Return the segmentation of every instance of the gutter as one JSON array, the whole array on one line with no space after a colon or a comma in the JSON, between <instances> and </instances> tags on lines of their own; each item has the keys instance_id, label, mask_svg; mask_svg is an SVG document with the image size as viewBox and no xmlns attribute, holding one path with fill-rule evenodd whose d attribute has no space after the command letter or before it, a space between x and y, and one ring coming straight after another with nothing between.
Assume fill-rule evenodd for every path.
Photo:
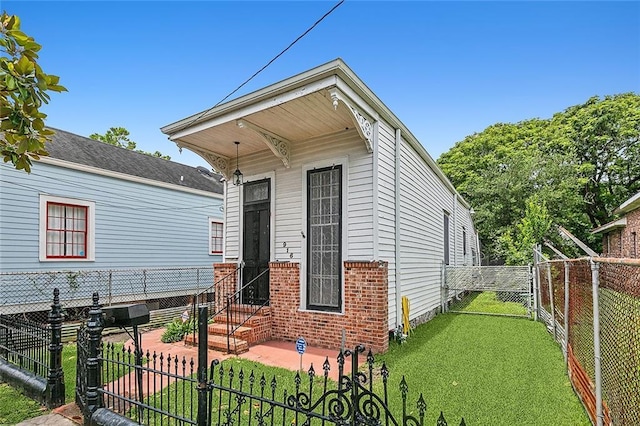
<instances>
[{"instance_id":1,"label":"gutter","mask_svg":"<svg viewBox=\"0 0 640 426\"><path fill-rule=\"evenodd\" d=\"M401 245L401 234L400 230L401 226L400 208L401 196L401 149L402 137L400 129L395 129L395 204L394 208L395 220L395 279L396 311L396 329L402 322L402 281L401 272L402 268Z\"/></svg>"}]
</instances>

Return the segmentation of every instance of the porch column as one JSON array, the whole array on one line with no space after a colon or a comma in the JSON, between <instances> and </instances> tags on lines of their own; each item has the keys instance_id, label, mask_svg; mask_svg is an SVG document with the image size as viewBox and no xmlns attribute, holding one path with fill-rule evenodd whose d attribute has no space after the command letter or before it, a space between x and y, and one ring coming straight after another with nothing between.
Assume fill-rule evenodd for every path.
<instances>
[{"instance_id":1,"label":"porch column","mask_svg":"<svg viewBox=\"0 0 640 426\"><path fill-rule=\"evenodd\" d=\"M234 263L218 263L213 265L214 267L214 298L215 312L219 311L226 305L227 297L233 294L237 291L237 284L238 274L236 272L238 265Z\"/></svg>"}]
</instances>

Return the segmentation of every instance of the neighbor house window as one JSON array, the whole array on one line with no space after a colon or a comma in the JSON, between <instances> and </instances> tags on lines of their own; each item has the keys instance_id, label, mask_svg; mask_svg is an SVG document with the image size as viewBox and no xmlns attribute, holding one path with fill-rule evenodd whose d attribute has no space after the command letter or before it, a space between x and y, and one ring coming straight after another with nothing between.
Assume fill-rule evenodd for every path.
<instances>
[{"instance_id":1,"label":"neighbor house window","mask_svg":"<svg viewBox=\"0 0 640 426\"><path fill-rule=\"evenodd\" d=\"M444 261L445 265L449 265L450 260L449 255L449 243L450 245L449 238L449 213L445 211L444 214L444 233L443 237L444 241Z\"/></svg>"},{"instance_id":2,"label":"neighbor house window","mask_svg":"<svg viewBox=\"0 0 640 426\"><path fill-rule=\"evenodd\" d=\"M93 241L94 225L94 202L41 195L40 200L40 261L71 260L94 260L94 245Z\"/></svg>"},{"instance_id":3,"label":"neighbor house window","mask_svg":"<svg viewBox=\"0 0 640 426\"><path fill-rule=\"evenodd\" d=\"M631 235L631 256L632 258L636 258L638 253L637 250L637 234L636 232L632 232Z\"/></svg>"},{"instance_id":4,"label":"neighbor house window","mask_svg":"<svg viewBox=\"0 0 640 426\"><path fill-rule=\"evenodd\" d=\"M309 170L307 174L308 193L307 200L308 267L307 276L307 308L312 309L337 311L341 309L342 297L341 293L342 255L341 249L342 209L342 166L334 166L329 168Z\"/></svg>"},{"instance_id":5,"label":"neighbor house window","mask_svg":"<svg viewBox=\"0 0 640 426\"><path fill-rule=\"evenodd\" d=\"M223 229L224 227L223 222L217 219L210 219L210 254L222 254L223 250Z\"/></svg>"}]
</instances>

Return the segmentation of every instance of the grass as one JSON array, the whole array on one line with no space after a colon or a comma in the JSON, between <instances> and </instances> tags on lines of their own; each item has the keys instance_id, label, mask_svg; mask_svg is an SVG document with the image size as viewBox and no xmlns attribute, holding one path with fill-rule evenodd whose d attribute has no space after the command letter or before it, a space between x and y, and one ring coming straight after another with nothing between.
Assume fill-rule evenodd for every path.
<instances>
[{"instance_id":1,"label":"grass","mask_svg":"<svg viewBox=\"0 0 640 426\"><path fill-rule=\"evenodd\" d=\"M239 389L239 373L243 370L244 377L242 391L249 392L249 376L252 371L255 379L252 395L261 395L260 380L264 375L266 381L264 391L265 398L272 399L272 391L271 384L274 377L277 384L274 401L285 402L285 395L294 395L296 390L295 381L296 372L281 368L268 366L252 361L240 358L231 358L221 362L224 371L223 386L229 387L229 370L233 367L234 377L232 388ZM166 409L169 403L172 413L189 418L195 418L197 410L197 397L194 389L195 385L190 382L182 381L171 385L162 391L148 397L146 403L152 406ZM233 409L236 405L236 398L224 391L221 398L219 391L213 390L212 395L211 415L214 424L225 422L225 414L229 408ZM243 424L248 421L249 414L253 416L260 406L259 402L246 400L241 412L234 415L234 421L242 420L237 424ZM147 410L142 413L141 421L146 425L163 424L175 424L175 420L160 416ZM314 366L316 377L313 383L313 402L322 396L324 380L322 366ZM295 424L295 412L288 411L284 420L282 410L276 409L274 413L274 424ZM300 392L309 393L309 378L306 372L301 376ZM215 382L220 385L219 366L214 373ZM327 385L327 389L335 389L336 383L329 379ZM137 416L137 412L134 407L128 415L134 420ZM332 368L338 368L333 361Z\"/></svg>"},{"instance_id":2,"label":"grass","mask_svg":"<svg viewBox=\"0 0 640 426\"><path fill-rule=\"evenodd\" d=\"M496 292L473 292L462 297L460 301L453 300L450 309L452 311L499 314L508 315L527 315L527 309L523 304L518 302L504 301L499 300Z\"/></svg>"},{"instance_id":3,"label":"grass","mask_svg":"<svg viewBox=\"0 0 640 426\"><path fill-rule=\"evenodd\" d=\"M0 383L0 425L11 424L16 424L28 419L48 413L48 410L35 401L22 394L19 390L15 389L4 383ZM62 360L62 365L65 376L65 403L75 402L76 358L76 344L70 344L63 347ZM122 349L123 343L116 343L116 348Z\"/></svg>"},{"instance_id":4,"label":"grass","mask_svg":"<svg viewBox=\"0 0 640 426\"><path fill-rule=\"evenodd\" d=\"M47 410L39 405L39 403L25 396L17 390L5 383L0 383L0 425L6 425L17 424L27 419L46 414Z\"/></svg>"},{"instance_id":5,"label":"grass","mask_svg":"<svg viewBox=\"0 0 640 426\"><path fill-rule=\"evenodd\" d=\"M378 357L378 361L385 361L390 371L391 407L395 413L402 407L397 389L404 373L409 386L409 407L413 407L421 391L427 403L427 424L434 424L441 409L450 424L457 425L463 416L468 425L591 425L580 402L574 393L565 371L562 353L542 324L525 319L448 313L436 316L433 320L417 328L404 345L393 344L388 352Z\"/></svg>"}]
</instances>

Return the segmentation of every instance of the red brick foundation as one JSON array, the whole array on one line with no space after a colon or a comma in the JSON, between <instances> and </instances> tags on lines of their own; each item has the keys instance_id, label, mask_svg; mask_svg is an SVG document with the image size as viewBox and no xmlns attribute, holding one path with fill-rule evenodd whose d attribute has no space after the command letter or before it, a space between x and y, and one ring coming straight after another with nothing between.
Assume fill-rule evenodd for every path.
<instances>
[{"instance_id":1,"label":"red brick foundation","mask_svg":"<svg viewBox=\"0 0 640 426\"><path fill-rule=\"evenodd\" d=\"M328 313L300 310L300 271L298 263L274 262L270 264L270 301L272 320L272 338L293 341L303 335L310 345L339 350L342 339L342 330L345 329L346 347L351 348L358 344L363 344L377 353L386 351L388 347L388 264L384 262L357 262L345 261L344 266L344 313Z\"/></svg>"},{"instance_id":2,"label":"red brick foundation","mask_svg":"<svg viewBox=\"0 0 640 426\"><path fill-rule=\"evenodd\" d=\"M237 289L237 273L235 273L238 265L234 263L219 263L214 265L214 274L215 296L215 310L218 311L226 305L226 300L227 296L232 295Z\"/></svg>"}]
</instances>

